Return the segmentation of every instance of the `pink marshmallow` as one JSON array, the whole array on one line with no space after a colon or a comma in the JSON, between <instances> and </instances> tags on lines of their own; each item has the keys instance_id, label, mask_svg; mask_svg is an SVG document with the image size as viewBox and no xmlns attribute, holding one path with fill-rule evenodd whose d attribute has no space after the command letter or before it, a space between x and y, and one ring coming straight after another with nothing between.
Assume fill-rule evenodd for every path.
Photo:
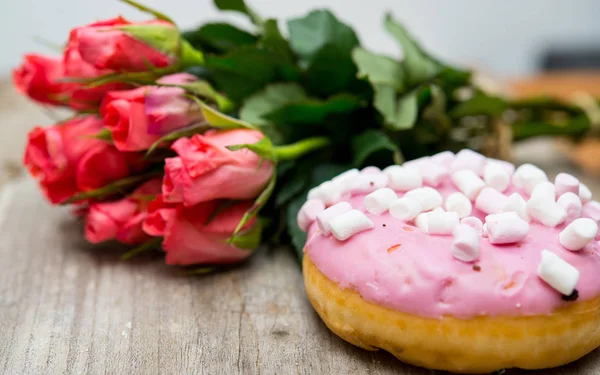
<instances>
[{"instance_id":1,"label":"pink marshmallow","mask_svg":"<svg viewBox=\"0 0 600 375\"><path fill-rule=\"evenodd\" d=\"M302 231L306 232L310 226L316 219L319 213L325 210L325 204L321 200L317 199L310 199L304 203L297 215L297 221L298 225Z\"/></svg>"},{"instance_id":2,"label":"pink marshmallow","mask_svg":"<svg viewBox=\"0 0 600 375\"><path fill-rule=\"evenodd\" d=\"M452 163L451 168L453 172L464 169L468 169L473 171L480 176L482 172L487 160L484 156L480 154L469 149L463 149L457 153Z\"/></svg>"},{"instance_id":3,"label":"pink marshmallow","mask_svg":"<svg viewBox=\"0 0 600 375\"><path fill-rule=\"evenodd\" d=\"M449 170L445 167L435 163L430 160L427 160L420 163L419 168L423 181L427 185L434 187L439 186L449 174Z\"/></svg>"},{"instance_id":4,"label":"pink marshmallow","mask_svg":"<svg viewBox=\"0 0 600 375\"><path fill-rule=\"evenodd\" d=\"M452 232L454 239L451 248L452 256L460 261L469 262L473 261L479 258L480 248L480 236L478 232L470 226L462 224L455 226Z\"/></svg>"},{"instance_id":5,"label":"pink marshmallow","mask_svg":"<svg viewBox=\"0 0 600 375\"><path fill-rule=\"evenodd\" d=\"M555 179L556 197L560 197L563 193L571 192L578 195L579 189L579 180L573 176L569 174L565 173L559 173Z\"/></svg>"},{"instance_id":6,"label":"pink marshmallow","mask_svg":"<svg viewBox=\"0 0 600 375\"><path fill-rule=\"evenodd\" d=\"M362 174L378 174L382 172L378 167L373 166L369 166L364 168L360 171Z\"/></svg>"},{"instance_id":7,"label":"pink marshmallow","mask_svg":"<svg viewBox=\"0 0 600 375\"><path fill-rule=\"evenodd\" d=\"M516 213L511 211L503 213L488 215L486 219L487 232L490 243L495 244L506 244L518 242L525 238L529 230L529 224L524 220L519 217Z\"/></svg>"},{"instance_id":8,"label":"pink marshmallow","mask_svg":"<svg viewBox=\"0 0 600 375\"><path fill-rule=\"evenodd\" d=\"M508 197L503 194L497 190L491 187L487 187L482 189L476 199L475 203L475 207L483 212L487 214L496 214L501 213L508 202Z\"/></svg>"}]
</instances>

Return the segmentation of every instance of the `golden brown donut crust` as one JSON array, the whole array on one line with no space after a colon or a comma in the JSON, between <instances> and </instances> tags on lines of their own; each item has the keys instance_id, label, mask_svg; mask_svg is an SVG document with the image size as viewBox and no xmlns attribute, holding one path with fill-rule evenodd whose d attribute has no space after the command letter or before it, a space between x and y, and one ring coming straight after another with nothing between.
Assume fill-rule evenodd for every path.
<instances>
[{"instance_id":1,"label":"golden brown donut crust","mask_svg":"<svg viewBox=\"0 0 600 375\"><path fill-rule=\"evenodd\" d=\"M600 346L600 297L582 302L571 302L568 306L558 309L552 315L521 316L476 317L471 319L460 319L449 317L434 319L404 313L365 301L356 291L343 289L324 275L305 253L303 267L306 292L314 308L328 327L338 336L352 344L368 350L386 350L404 362L428 368L463 373L486 373L505 368L541 369L559 366L576 360Z\"/></svg>"}]
</instances>

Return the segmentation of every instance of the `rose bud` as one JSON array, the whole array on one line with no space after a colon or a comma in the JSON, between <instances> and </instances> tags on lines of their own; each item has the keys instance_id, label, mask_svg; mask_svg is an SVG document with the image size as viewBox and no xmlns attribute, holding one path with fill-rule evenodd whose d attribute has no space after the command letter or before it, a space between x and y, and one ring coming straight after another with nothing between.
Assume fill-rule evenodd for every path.
<instances>
[{"instance_id":1,"label":"rose bud","mask_svg":"<svg viewBox=\"0 0 600 375\"><path fill-rule=\"evenodd\" d=\"M241 249L227 242L245 213L252 203L247 201L236 204L223 209L219 206L226 202L220 201L209 201L190 207L186 207L181 204L171 206L160 201L149 214L144 225L144 229L152 228L150 232L155 229L164 237L163 248L166 253L166 263L170 265L188 265L205 263L214 264L232 263L242 260L251 254L251 249ZM244 228L241 236L255 229L259 221L251 220ZM161 215L158 221L156 215Z\"/></svg>"},{"instance_id":2,"label":"rose bud","mask_svg":"<svg viewBox=\"0 0 600 375\"><path fill-rule=\"evenodd\" d=\"M143 231L152 236L163 236L168 222L172 221L176 213L176 208L177 204L168 203L164 202L162 194L160 194L148 205L148 213L143 225Z\"/></svg>"},{"instance_id":3,"label":"rose bud","mask_svg":"<svg viewBox=\"0 0 600 375\"><path fill-rule=\"evenodd\" d=\"M23 63L17 68L13 70L13 82L15 87L18 91L36 101L42 103L58 105L65 104L68 100L68 93L71 88L69 84L61 81L63 78L63 69L61 60L34 54L25 55Z\"/></svg>"},{"instance_id":4,"label":"rose bud","mask_svg":"<svg viewBox=\"0 0 600 375\"><path fill-rule=\"evenodd\" d=\"M63 57L63 73L66 79L93 79L114 72L108 69L99 69L82 58L79 48L79 35L82 29L81 27L71 30L66 48ZM98 107L107 92L113 90L127 89L129 86L122 83L112 83L93 87L89 87L84 84L73 83L69 100L69 105L76 109L92 109ZM113 23L109 21L101 21L91 25L112 25Z\"/></svg>"},{"instance_id":5,"label":"rose bud","mask_svg":"<svg viewBox=\"0 0 600 375\"><path fill-rule=\"evenodd\" d=\"M109 183L126 177L144 167L138 161L141 156L119 152L111 145L94 137L102 128L102 121L97 116L78 116L63 123L44 128L36 127L29 134L23 162L32 176L38 180L44 193L52 203L60 203L80 192L99 188Z\"/></svg>"},{"instance_id":6,"label":"rose bud","mask_svg":"<svg viewBox=\"0 0 600 375\"><path fill-rule=\"evenodd\" d=\"M121 151L135 151L148 149L158 140L165 135L175 130L186 127L203 119L202 113L197 105L193 100L186 97L184 89L173 87L146 86L131 90L109 92L102 103L101 112L106 126L111 132L115 146ZM180 73L161 78L158 82L166 84L184 84L196 81L196 77L185 73Z\"/></svg>"},{"instance_id":7,"label":"rose bud","mask_svg":"<svg viewBox=\"0 0 600 375\"><path fill-rule=\"evenodd\" d=\"M114 239L127 244L139 244L148 240L151 237L142 230L142 225L147 214L147 208L150 201L148 198L157 195L160 191L160 179L153 179L144 183L130 195L124 198L115 201L94 203L90 204L88 212L86 216L85 233L85 237L89 242L96 243Z\"/></svg>"},{"instance_id":8,"label":"rose bud","mask_svg":"<svg viewBox=\"0 0 600 375\"><path fill-rule=\"evenodd\" d=\"M131 72L146 71L152 68L164 68L175 62L175 53L179 36L177 28L171 23L160 20L154 20L142 22L130 22L121 17L97 22L74 29L71 34L69 43L76 47L83 60L97 69L122 72L127 71Z\"/></svg>"},{"instance_id":9,"label":"rose bud","mask_svg":"<svg viewBox=\"0 0 600 375\"><path fill-rule=\"evenodd\" d=\"M226 146L242 144L252 144L257 142L265 136L258 131L242 129L223 131L210 130L203 135L195 135L191 138L180 138L171 147L177 152L178 157L166 159L165 172L163 183L163 194L166 202L183 202L187 207L198 203L222 198L235 199L248 199L256 197L263 189L271 177L275 167L271 161L263 159L252 151L245 149L234 151L228 150Z\"/></svg>"}]
</instances>

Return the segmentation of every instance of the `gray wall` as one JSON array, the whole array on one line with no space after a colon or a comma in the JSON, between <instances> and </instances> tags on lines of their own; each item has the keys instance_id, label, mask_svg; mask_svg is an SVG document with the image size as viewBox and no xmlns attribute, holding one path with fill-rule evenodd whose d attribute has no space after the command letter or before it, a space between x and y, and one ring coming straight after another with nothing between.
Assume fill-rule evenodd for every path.
<instances>
[{"instance_id":1,"label":"gray wall","mask_svg":"<svg viewBox=\"0 0 600 375\"><path fill-rule=\"evenodd\" d=\"M427 47L446 60L481 67L488 71L501 76L523 75L535 70L539 54L550 42L565 45L583 45L596 42L600 45L600 0L367 0L248 0L264 16L286 18L305 14L311 8L327 6L357 29L363 44L377 51L399 54L395 44L381 29L381 19L385 10L392 10L396 17L403 21ZM7 74L19 61L20 55L28 51L53 52L33 41L36 36L58 43L64 42L70 27L119 14L136 19L142 19L144 15L115 0L0 0L0 74ZM198 22L219 17L210 0L146 0L145 3L166 12L183 27L192 26ZM228 16L244 25L242 17Z\"/></svg>"}]
</instances>

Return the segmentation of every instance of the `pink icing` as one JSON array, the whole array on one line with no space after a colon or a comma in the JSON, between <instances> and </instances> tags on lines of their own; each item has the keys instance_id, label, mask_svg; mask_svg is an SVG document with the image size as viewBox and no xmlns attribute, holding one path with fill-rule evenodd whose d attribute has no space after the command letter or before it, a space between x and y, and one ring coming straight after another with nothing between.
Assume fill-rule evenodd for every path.
<instances>
[{"instance_id":1,"label":"pink icing","mask_svg":"<svg viewBox=\"0 0 600 375\"><path fill-rule=\"evenodd\" d=\"M305 251L319 270L342 288L355 290L367 301L406 313L435 318L446 316L465 318L484 315L493 316L515 316L549 314L558 307L570 304L562 299L562 295L539 278L537 272L542 249L551 250L580 271L580 278L576 286L579 296L577 301L588 300L600 295L600 243L592 242L579 252L568 251L559 244L558 235L565 225L549 228L537 223L531 223L530 232L522 243L507 245L491 245L486 237L481 239L480 257L476 262L466 263L453 258L450 250L453 237L429 235L407 222L396 219L386 213L379 215L367 213L363 205L364 194L345 198L356 209L361 210L375 225L374 229L357 234L343 242L322 234L315 223L311 224ZM457 190L447 178L438 189L444 197ZM474 208L472 215L484 220L486 215ZM522 191L511 186L504 194L518 192L527 197Z\"/></svg>"}]
</instances>

